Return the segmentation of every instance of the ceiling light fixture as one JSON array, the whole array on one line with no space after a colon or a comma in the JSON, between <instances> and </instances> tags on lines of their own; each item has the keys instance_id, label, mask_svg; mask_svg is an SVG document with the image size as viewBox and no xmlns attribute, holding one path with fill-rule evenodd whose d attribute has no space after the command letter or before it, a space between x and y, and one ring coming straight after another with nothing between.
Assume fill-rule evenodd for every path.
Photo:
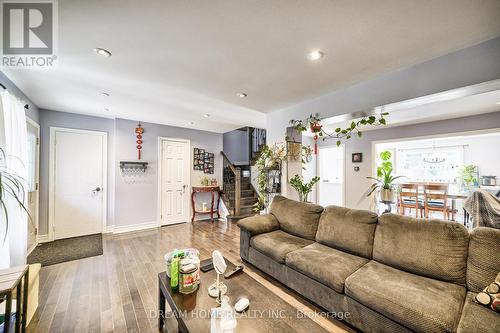
<instances>
[{"instance_id":1,"label":"ceiling light fixture","mask_svg":"<svg viewBox=\"0 0 500 333\"><path fill-rule=\"evenodd\" d=\"M193 121L189 121L188 124L190 125L194 125L194 122Z\"/></svg>"},{"instance_id":2,"label":"ceiling light fixture","mask_svg":"<svg viewBox=\"0 0 500 333\"><path fill-rule=\"evenodd\" d=\"M105 57L109 57L113 54L111 52L103 48L95 48L94 51L95 52L100 55Z\"/></svg>"},{"instance_id":3,"label":"ceiling light fixture","mask_svg":"<svg viewBox=\"0 0 500 333\"><path fill-rule=\"evenodd\" d=\"M210 114L204 114L203 117L205 118L209 118L210 116Z\"/></svg>"},{"instance_id":4,"label":"ceiling light fixture","mask_svg":"<svg viewBox=\"0 0 500 333\"><path fill-rule=\"evenodd\" d=\"M243 98L247 97L247 94L243 92L241 92L237 94L239 96L237 97Z\"/></svg>"},{"instance_id":5,"label":"ceiling light fixture","mask_svg":"<svg viewBox=\"0 0 500 333\"><path fill-rule=\"evenodd\" d=\"M103 109L103 110L107 112L111 110L110 109L106 107Z\"/></svg>"},{"instance_id":6,"label":"ceiling light fixture","mask_svg":"<svg viewBox=\"0 0 500 333\"><path fill-rule=\"evenodd\" d=\"M109 93L105 92L100 92L100 95L104 97L108 97L111 95Z\"/></svg>"},{"instance_id":7,"label":"ceiling light fixture","mask_svg":"<svg viewBox=\"0 0 500 333\"><path fill-rule=\"evenodd\" d=\"M320 50L315 50L311 52L307 55L308 59L312 61L316 61L324 57L324 52L323 52Z\"/></svg>"}]
</instances>

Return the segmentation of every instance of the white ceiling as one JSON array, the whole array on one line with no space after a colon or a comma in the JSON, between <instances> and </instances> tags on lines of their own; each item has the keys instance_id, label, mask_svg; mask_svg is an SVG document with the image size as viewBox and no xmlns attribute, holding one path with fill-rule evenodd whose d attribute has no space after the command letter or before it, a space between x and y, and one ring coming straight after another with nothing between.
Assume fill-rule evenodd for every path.
<instances>
[{"instance_id":1,"label":"white ceiling","mask_svg":"<svg viewBox=\"0 0 500 333\"><path fill-rule=\"evenodd\" d=\"M264 127L266 113L378 75L384 72L418 63L493 38L500 35L500 0L450 0L430 1L408 0L365 0L351 1L329 0L225 0L151 0L147 1L99 0L63 0L59 2L59 67L48 70L7 70L3 71L40 107L53 110L138 120L223 132L246 125ZM306 53L314 49L321 49L327 55L315 64L307 60ZM92 51L96 46L108 49L114 54L109 58L98 56ZM243 100L235 94L245 91L249 96ZM110 92L109 98L99 96L100 91ZM102 111L106 105L111 111ZM207 113L211 116L207 119L202 116Z\"/></svg>"}]
</instances>

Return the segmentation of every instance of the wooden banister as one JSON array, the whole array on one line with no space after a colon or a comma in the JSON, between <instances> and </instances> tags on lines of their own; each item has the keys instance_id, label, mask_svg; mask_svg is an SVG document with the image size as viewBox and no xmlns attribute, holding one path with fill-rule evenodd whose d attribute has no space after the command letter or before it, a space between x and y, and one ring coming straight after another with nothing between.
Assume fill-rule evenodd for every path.
<instances>
[{"instance_id":1,"label":"wooden banister","mask_svg":"<svg viewBox=\"0 0 500 333\"><path fill-rule=\"evenodd\" d=\"M241 170L240 168L235 166L234 164L223 151L221 151L221 155L222 155L224 161L224 165L229 167L229 168L234 175L234 215L238 216L240 215L241 201ZM223 185L225 188L224 184Z\"/></svg>"}]
</instances>

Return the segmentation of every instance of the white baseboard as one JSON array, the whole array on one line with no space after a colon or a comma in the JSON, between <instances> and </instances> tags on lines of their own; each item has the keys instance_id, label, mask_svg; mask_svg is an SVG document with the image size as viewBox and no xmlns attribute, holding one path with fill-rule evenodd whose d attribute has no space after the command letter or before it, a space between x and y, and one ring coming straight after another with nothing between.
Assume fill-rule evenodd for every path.
<instances>
[{"instance_id":1,"label":"white baseboard","mask_svg":"<svg viewBox=\"0 0 500 333\"><path fill-rule=\"evenodd\" d=\"M110 225L112 226L106 226L106 228L104 232L102 232L106 234L109 233L113 233L114 231L114 225Z\"/></svg>"},{"instance_id":2,"label":"white baseboard","mask_svg":"<svg viewBox=\"0 0 500 333\"><path fill-rule=\"evenodd\" d=\"M149 222L137 224L122 226L114 226L113 229L113 234L117 234L122 233L136 231L148 229L157 228L158 227L158 223L159 222L155 221L153 222Z\"/></svg>"},{"instance_id":3,"label":"white baseboard","mask_svg":"<svg viewBox=\"0 0 500 333\"><path fill-rule=\"evenodd\" d=\"M37 241L38 243L42 243L49 242L49 235L38 235L37 237Z\"/></svg>"}]
</instances>

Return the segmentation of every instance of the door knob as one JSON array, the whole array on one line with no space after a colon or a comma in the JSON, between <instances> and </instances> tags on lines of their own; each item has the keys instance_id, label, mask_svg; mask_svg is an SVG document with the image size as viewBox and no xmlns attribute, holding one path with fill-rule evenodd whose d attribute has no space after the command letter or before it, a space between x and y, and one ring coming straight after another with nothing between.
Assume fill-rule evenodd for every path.
<instances>
[{"instance_id":1,"label":"door knob","mask_svg":"<svg viewBox=\"0 0 500 333\"><path fill-rule=\"evenodd\" d=\"M100 187L96 187L94 191L97 192L101 191L101 188Z\"/></svg>"}]
</instances>

